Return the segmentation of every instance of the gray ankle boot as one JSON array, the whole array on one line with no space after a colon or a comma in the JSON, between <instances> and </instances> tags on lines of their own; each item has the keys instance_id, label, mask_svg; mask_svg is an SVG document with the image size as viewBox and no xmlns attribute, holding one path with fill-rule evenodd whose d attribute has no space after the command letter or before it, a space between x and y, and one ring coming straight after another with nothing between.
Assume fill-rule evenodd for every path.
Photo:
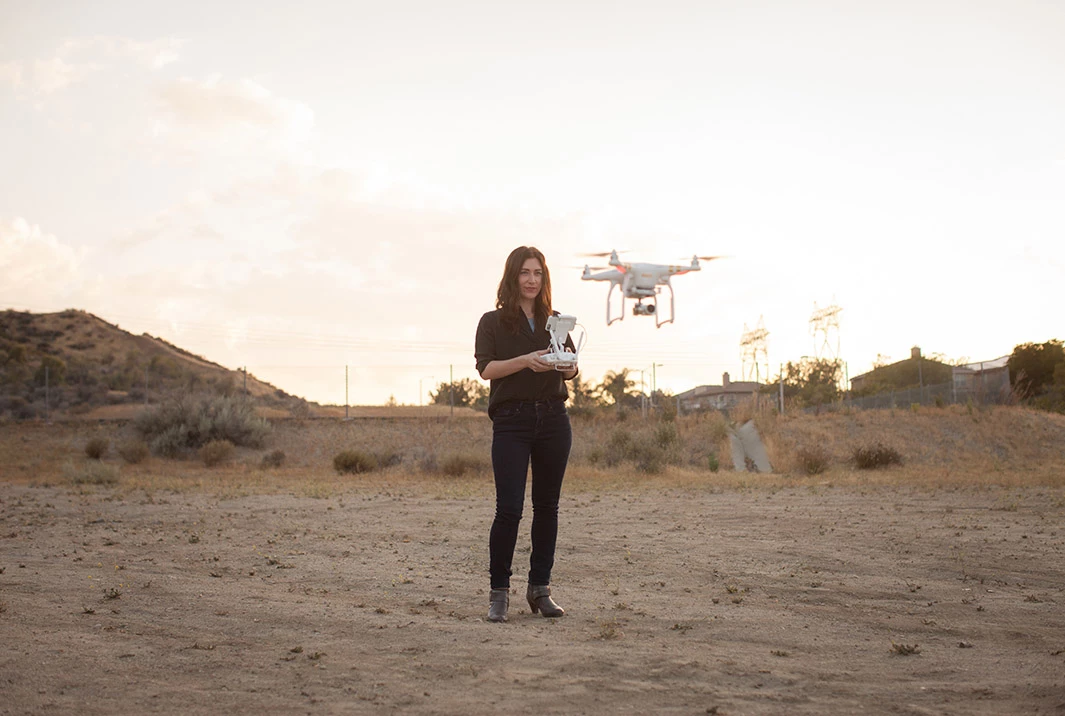
<instances>
[{"instance_id":1,"label":"gray ankle boot","mask_svg":"<svg viewBox=\"0 0 1065 716\"><path fill-rule=\"evenodd\" d=\"M507 615L509 604L509 588L501 588L499 589L491 589L490 596L490 604L488 616L488 620L494 622L503 622L507 621Z\"/></svg>"},{"instance_id":2,"label":"gray ankle boot","mask_svg":"<svg viewBox=\"0 0 1065 716\"><path fill-rule=\"evenodd\" d=\"M533 614L540 612L545 617L559 617L564 616L565 612L559 605L552 600L550 586L546 585L528 585L527 598L531 610Z\"/></svg>"}]
</instances>

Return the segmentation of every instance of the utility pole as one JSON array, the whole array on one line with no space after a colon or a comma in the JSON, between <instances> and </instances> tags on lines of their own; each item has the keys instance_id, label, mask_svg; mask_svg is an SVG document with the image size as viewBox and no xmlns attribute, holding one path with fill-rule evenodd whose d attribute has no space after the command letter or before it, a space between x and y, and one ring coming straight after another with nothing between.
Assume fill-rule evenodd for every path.
<instances>
[{"instance_id":1,"label":"utility pole","mask_svg":"<svg viewBox=\"0 0 1065 716\"><path fill-rule=\"evenodd\" d=\"M149 367L147 364L145 367L145 405L146 407L149 403L148 393L149 389Z\"/></svg>"},{"instance_id":2,"label":"utility pole","mask_svg":"<svg viewBox=\"0 0 1065 716\"><path fill-rule=\"evenodd\" d=\"M345 365L345 420L349 419L349 411L348 407L349 403L349 397L348 393L349 385L348 369L348 365Z\"/></svg>"},{"instance_id":3,"label":"utility pole","mask_svg":"<svg viewBox=\"0 0 1065 716\"><path fill-rule=\"evenodd\" d=\"M644 369L640 368L639 371L641 374L641 379L640 383L641 389L641 399L640 403L641 411L641 418L646 419L646 387L645 382Z\"/></svg>"},{"instance_id":4,"label":"utility pole","mask_svg":"<svg viewBox=\"0 0 1065 716\"><path fill-rule=\"evenodd\" d=\"M243 368L243 391L246 396L248 394L247 385L247 368L245 365Z\"/></svg>"},{"instance_id":5,"label":"utility pole","mask_svg":"<svg viewBox=\"0 0 1065 716\"><path fill-rule=\"evenodd\" d=\"M422 382L425 378L435 381L435 376L424 376L421 378L419 378L419 406L424 405L424 395L423 391Z\"/></svg>"},{"instance_id":6,"label":"utility pole","mask_svg":"<svg viewBox=\"0 0 1065 716\"><path fill-rule=\"evenodd\" d=\"M454 411L454 389L453 368L453 364L449 364L450 376L449 391L450 413L450 417L454 418L453 417Z\"/></svg>"}]
</instances>

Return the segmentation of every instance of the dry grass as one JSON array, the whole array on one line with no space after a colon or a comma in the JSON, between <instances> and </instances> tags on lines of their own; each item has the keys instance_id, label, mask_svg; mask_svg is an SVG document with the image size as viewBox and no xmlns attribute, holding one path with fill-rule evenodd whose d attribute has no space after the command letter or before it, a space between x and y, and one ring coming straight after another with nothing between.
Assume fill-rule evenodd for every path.
<instances>
[{"instance_id":1,"label":"dry grass","mask_svg":"<svg viewBox=\"0 0 1065 716\"><path fill-rule=\"evenodd\" d=\"M620 422L608 416L573 418L575 438L565 489L582 495L609 491L777 489L802 485L811 489L833 486L948 488L964 486L1065 486L1065 416L1037 412L1019 407L1003 407L971 413L959 408L788 416L755 416L776 472L767 475L732 471L728 454L726 425L718 415L684 416L675 422L677 461L656 474L641 472L627 461L611 467L589 459L594 450L607 444L619 430L653 439L662 424L631 418ZM492 482L488 456L492 424L483 416L477 419L401 418L275 421L269 443L262 449L238 448L230 463L209 469L196 461L149 458L139 464L124 464L116 455L100 462L116 475L118 491L205 491L227 496L280 491L324 498L356 489L458 496L490 494ZM0 463L5 466L2 479L25 484L77 484L80 489L94 489L95 479L72 479L71 461L79 468L85 460L84 445L93 436L104 436L117 446L129 441L133 431L127 423L92 424L72 422L49 425L33 422L5 424L0 431ZM850 459L855 447L878 440L889 443L901 452L905 464L875 471L857 470ZM390 456L389 465L355 477L334 472L332 458L346 449ZM802 465L801 450L815 444L824 451L824 471L809 476ZM276 450L286 454L283 466L264 468L263 457ZM464 469L440 470L453 456L460 456ZM708 455L716 455L722 469L713 473L706 464Z\"/></svg>"}]
</instances>

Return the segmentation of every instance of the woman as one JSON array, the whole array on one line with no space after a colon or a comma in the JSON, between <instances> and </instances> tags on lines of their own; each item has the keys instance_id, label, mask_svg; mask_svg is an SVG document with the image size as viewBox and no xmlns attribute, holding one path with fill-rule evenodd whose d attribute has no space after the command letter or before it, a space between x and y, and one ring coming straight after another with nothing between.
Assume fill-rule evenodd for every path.
<instances>
[{"instance_id":1,"label":"woman","mask_svg":"<svg viewBox=\"0 0 1065 716\"><path fill-rule=\"evenodd\" d=\"M492 460L496 491L496 511L489 538L491 593L488 620L498 622L507 621L511 568L524 502L526 479L531 462L533 517L531 529L532 546L527 597L532 612L548 617L561 617L566 612L551 599L550 583L555 551L559 497L572 441L571 427L564 403L569 394L563 380L572 380L578 373L576 366L559 372L542 359L550 343L545 321L552 314L550 276L543 254L537 248L521 246L509 254L497 293L496 310L483 314L477 329L475 345L476 366L482 378L490 381L488 412L493 422ZM567 337L566 348L573 351L572 341Z\"/></svg>"}]
</instances>

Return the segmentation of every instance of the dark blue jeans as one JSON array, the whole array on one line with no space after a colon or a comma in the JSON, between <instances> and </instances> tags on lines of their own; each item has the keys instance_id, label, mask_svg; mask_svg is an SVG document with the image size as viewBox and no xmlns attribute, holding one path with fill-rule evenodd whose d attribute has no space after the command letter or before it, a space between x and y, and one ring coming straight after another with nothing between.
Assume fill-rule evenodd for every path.
<instances>
[{"instance_id":1,"label":"dark blue jeans","mask_svg":"<svg viewBox=\"0 0 1065 716\"><path fill-rule=\"evenodd\" d=\"M528 584L533 585L550 585L557 536L559 497L572 442L570 423L563 399L547 401L505 403L493 412L492 460L496 491L496 511L490 534L490 583L492 588L509 588L512 561L524 505L526 482L531 462L533 518L531 529L532 548Z\"/></svg>"}]
</instances>

